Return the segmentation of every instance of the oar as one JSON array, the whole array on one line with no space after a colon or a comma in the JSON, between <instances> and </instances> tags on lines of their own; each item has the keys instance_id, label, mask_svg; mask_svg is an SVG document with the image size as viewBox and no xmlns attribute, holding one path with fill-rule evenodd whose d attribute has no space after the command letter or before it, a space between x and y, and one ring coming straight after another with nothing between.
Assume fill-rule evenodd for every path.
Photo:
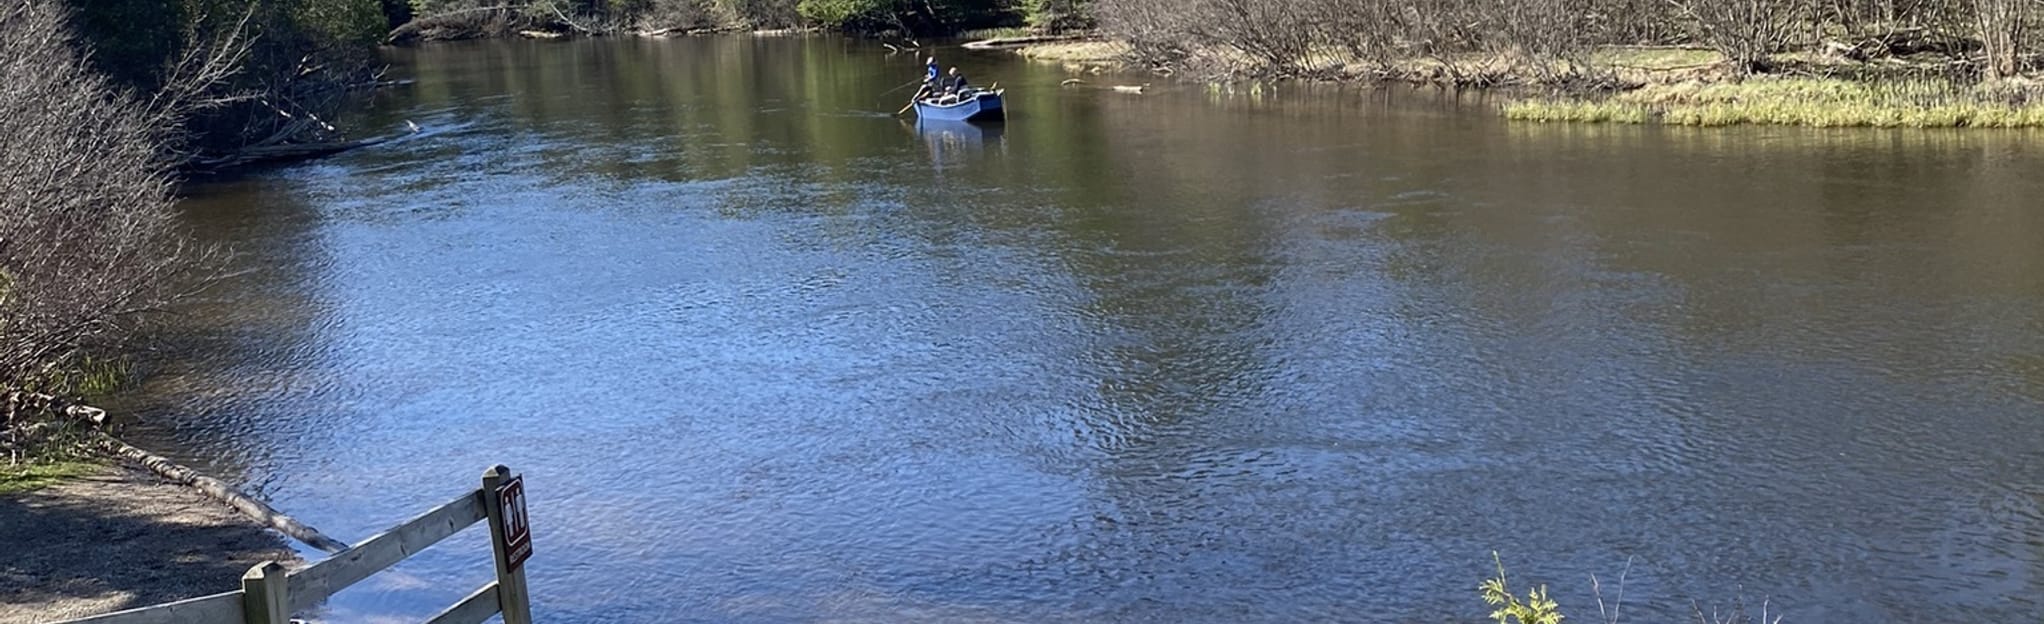
<instances>
[{"instance_id":1,"label":"oar","mask_svg":"<svg viewBox=\"0 0 2044 624\"><path fill-rule=\"evenodd\" d=\"M919 89L910 99L908 103L901 109L893 115L898 116L912 109L916 101L925 93L925 89Z\"/></svg>"}]
</instances>

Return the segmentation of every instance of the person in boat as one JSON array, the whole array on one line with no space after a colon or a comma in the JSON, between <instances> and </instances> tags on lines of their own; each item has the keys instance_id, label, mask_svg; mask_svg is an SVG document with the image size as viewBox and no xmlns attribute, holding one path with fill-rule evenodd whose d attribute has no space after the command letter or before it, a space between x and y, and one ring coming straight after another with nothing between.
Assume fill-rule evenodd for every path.
<instances>
[{"instance_id":1,"label":"person in boat","mask_svg":"<svg viewBox=\"0 0 2044 624\"><path fill-rule=\"evenodd\" d=\"M966 96L970 90L966 79L959 68L955 66L950 69L949 74L943 81L942 95L939 99L940 104L954 103Z\"/></svg>"},{"instance_id":2,"label":"person in boat","mask_svg":"<svg viewBox=\"0 0 2044 624\"><path fill-rule=\"evenodd\" d=\"M922 100L926 98L935 98L943 92L942 77L937 60L933 55L927 57L923 81L915 95L910 100L915 101Z\"/></svg>"}]
</instances>

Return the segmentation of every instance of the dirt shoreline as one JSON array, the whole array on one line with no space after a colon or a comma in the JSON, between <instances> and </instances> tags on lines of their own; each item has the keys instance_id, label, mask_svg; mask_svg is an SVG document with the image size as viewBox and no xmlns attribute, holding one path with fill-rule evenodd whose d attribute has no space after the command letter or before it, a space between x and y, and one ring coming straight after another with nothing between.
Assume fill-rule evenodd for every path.
<instances>
[{"instance_id":1,"label":"dirt shoreline","mask_svg":"<svg viewBox=\"0 0 2044 624\"><path fill-rule=\"evenodd\" d=\"M238 589L240 576L252 565L271 560L299 561L283 537L194 490L166 482L139 468L114 464L28 492L0 494L0 551L8 554L0 563L0 624L52 622Z\"/></svg>"}]
</instances>

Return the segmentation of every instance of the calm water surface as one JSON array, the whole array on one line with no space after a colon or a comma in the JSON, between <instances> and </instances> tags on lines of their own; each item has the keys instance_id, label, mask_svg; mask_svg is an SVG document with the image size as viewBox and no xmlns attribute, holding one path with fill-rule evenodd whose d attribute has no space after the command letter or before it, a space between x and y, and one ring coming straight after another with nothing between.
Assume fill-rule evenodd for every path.
<instances>
[{"instance_id":1,"label":"calm water surface","mask_svg":"<svg viewBox=\"0 0 2044 624\"><path fill-rule=\"evenodd\" d=\"M186 312L183 344L127 402L153 444L180 449L336 536L357 540L474 485L482 467L501 461L527 473L537 531L531 581L542 620L557 622L1079 622L1478 621L1487 611L1473 592L1498 550L1520 583L1546 582L1576 619L1595 619L1589 579L1627 575L1626 621L1663 621L1743 595L1799 622L2032 621L2044 606L2044 134L1507 125L1479 100L1419 91L1291 88L1253 94L1160 84L1146 97L1058 86L1062 69L946 50L974 79L1009 86L1013 119L1003 127L922 129L891 117L917 61L841 39L726 38L450 45L392 52L393 73L417 84L380 94L346 123L369 132L423 126L403 141L199 188L185 207L199 236L233 246L246 273ZM335 620L427 615L489 578L481 535L473 531L328 604Z\"/></svg>"}]
</instances>

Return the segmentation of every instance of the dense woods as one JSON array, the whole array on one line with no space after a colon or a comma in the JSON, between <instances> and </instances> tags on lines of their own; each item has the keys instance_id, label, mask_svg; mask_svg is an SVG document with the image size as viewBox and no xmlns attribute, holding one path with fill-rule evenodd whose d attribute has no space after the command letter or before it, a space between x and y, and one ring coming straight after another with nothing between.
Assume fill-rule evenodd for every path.
<instances>
[{"instance_id":1,"label":"dense woods","mask_svg":"<svg viewBox=\"0 0 2044 624\"><path fill-rule=\"evenodd\" d=\"M95 44L97 63L126 83L149 85L168 55L244 16L263 36L252 59L252 74L266 74L315 52L322 58L397 34L397 39L502 36L525 30L595 33L823 27L870 34L941 35L988 27L1023 26L1054 32L1096 30L1131 43L1139 59L1159 66L1266 76L1302 76L1342 65L1367 66L1467 54L1503 55L1561 63L1564 72L1589 68L1593 49L1614 45L1694 45L1720 52L1739 71L1764 73L1805 53L1856 61L1929 54L1965 70L1991 76L2013 76L2033 66L2040 39L2034 26L2044 8L2038 0L1422 0L1405 4L1354 0L512 0L292 0L254 3L247 0L71 1L80 12L80 27Z\"/></svg>"},{"instance_id":2,"label":"dense woods","mask_svg":"<svg viewBox=\"0 0 2044 624\"><path fill-rule=\"evenodd\" d=\"M1595 72L1594 50L1617 45L1683 45L1707 48L1722 55L1736 73L1767 72L1819 60L1869 61L1912 56L1950 72L1997 77L2014 76L2034 66L2040 41L2034 24L2044 11L2039 0L1422 0L1406 4L1357 0L533 0L507 5L489 0L417 0L405 10L470 26L445 33L483 37L537 24L590 31L821 27L872 34L939 35L995 26L1027 26L1047 32L1095 31L1130 43L1138 60L1157 66L1219 74L1279 77L1353 72L1356 67L1388 67L1400 61L1482 55L1521 63L1513 71L1562 74L1542 77L1567 79Z\"/></svg>"},{"instance_id":3,"label":"dense woods","mask_svg":"<svg viewBox=\"0 0 2044 624\"><path fill-rule=\"evenodd\" d=\"M912 36L953 34L970 29L1000 26L1018 26L1039 15L1045 24L1060 27L1078 23L1067 17L1075 0L1024 0L1019 3L1000 0L533 0L507 3L494 0L416 0L412 9L419 22L399 31L399 37L449 38L495 36L527 29L549 29L592 33L744 30L777 29L812 26L866 34L890 34Z\"/></svg>"}]
</instances>

